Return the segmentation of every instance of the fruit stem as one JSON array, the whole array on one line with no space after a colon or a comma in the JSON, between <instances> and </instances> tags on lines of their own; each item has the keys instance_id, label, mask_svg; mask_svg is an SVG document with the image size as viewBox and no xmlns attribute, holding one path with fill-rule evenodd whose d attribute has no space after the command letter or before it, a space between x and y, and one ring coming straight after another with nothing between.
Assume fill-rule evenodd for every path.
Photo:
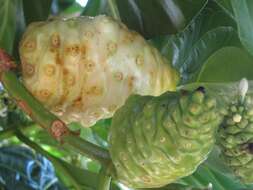
<instances>
[{"instance_id":1,"label":"fruit stem","mask_svg":"<svg viewBox=\"0 0 253 190\"><path fill-rule=\"evenodd\" d=\"M108 151L100 147L82 139L75 134L69 130L65 123L53 114L46 109L39 101L34 98L18 79L12 70L14 62L10 55L7 54L4 50L0 48L0 78L3 85L9 94L15 101L20 108L24 111L36 122L43 128L49 132L53 137L64 145L76 150L80 153L85 155L90 158L99 161L103 165L107 166L111 161L110 156Z\"/></svg>"}]
</instances>

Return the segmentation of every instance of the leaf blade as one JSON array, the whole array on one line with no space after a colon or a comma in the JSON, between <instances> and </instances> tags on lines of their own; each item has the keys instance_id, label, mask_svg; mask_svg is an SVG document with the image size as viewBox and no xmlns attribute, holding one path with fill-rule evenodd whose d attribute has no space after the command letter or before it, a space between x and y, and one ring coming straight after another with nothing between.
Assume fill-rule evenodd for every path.
<instances>
[{"instance_id":1,"label":"leaf blade","mask_svg":"<svg viewBox=\"0 0 253 190\"><path fill-rule=\"evenodd\" d=\"M239 34L240 39L245 48L253 55L253 32L252 34L253 28L253 16L251 13L253 10L253 1L243 0L238 1L236 0L231 0L232 5L236 21L237 21L237 23Z\"/></svg>"},{"instance_id":2,"label":"leaf blade","mask_svg":"<svg viewBox=\"0 0 253 190\"><path fill-rule=\"evenodd\" d=\"M17 1L13 0L0 0L0 47L5 49L8 53L12 53L14 40L15 36L16 26L16 18L15 20L16 11Z\"/></svg>"}]
</instances>

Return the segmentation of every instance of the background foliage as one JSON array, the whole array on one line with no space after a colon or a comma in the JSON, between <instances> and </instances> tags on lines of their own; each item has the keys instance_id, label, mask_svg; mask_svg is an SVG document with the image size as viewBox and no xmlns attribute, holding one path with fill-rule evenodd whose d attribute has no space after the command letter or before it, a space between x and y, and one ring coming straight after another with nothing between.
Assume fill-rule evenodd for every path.
<instances>
[{"instance_id":1,"label":"background foliage","mask_svg":"<svg viewBox=\"0 0 253 190\"><path fill-rule=\"evenodd\" d=\"M81 15L94 16L100 14L107 14L119 18L130 28L139 32L151 43L158 48L165 57L170 60L174 67L178 69L182 77L181 85L191 83L197 85L202 83L209 84L239 81L243 76L253 80L252 58L253 52L253 11L252 0L148 0L89 0L85 1L65 0L0 0L0 47L5 49L19 60L18 53L18 43L25 28L31 22L43 20L55 16L64 16L69 17ZM69 149L64 148L25 116L22 111L15 107L14 103L8 100L8 95L1 89L0 125L2 130L0 134L0 189L15 189L18 185L19 189L97 189L98 172L101 166L96 162L80 155ZM192 175L181 180L175 185L178 189L197 188L203 189L211 186L216 190L231 190L252 189L253 187L246 187L234 178L230 172L223 164L219 157L219 149L216 148L205 163ZM70 127L74 130L81 130L81 137L106 149L108 132L111 120L107 119L99 122L91 128L85 130L77 123L72 123ZM112 185L112 189L126 189L115 181ZM161 189L168 190L174 187L169 186Z\"/></svg>"}]
</instances>

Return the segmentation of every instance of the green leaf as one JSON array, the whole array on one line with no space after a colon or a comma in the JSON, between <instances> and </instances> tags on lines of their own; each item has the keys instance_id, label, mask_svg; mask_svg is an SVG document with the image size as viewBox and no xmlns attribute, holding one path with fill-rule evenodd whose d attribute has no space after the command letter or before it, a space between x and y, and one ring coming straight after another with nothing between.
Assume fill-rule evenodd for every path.
<instances>
[{"instance_id":1,"label":"green leaf","mask_svg":"<svg viewBox=\"0 0 253 190\"><path fill-rule=\"evenodd\" d=\"M52 12L55 16L56 15L63 12L67 9L71 9L74 4L76 4L76 1L74 0L59 0L55 1L52 1Z\"/></svg>"},{"instance_id":2,"label":"green leaf","mask_svg":"<svg viewBox=\"0 0 253 190\"><path fill-rule=\"evenodd\" d=\"M0 48L4 48L8 53L12 53L14 40L15 36L16 28L16 18L17 6L20 0L0 0Z\"/></svg>"},{"instance_id":3,"label":"green leaf","mask_svg":"<svg viewBox=\"0 0 253 190\"><path fill-rule=\"evenodd\" d=\"M31 0L23 0L24 15L25 17L26 23L27 25L32 22L46 20L48 17L50 13L51 9L52 0L35 0L37 1Z\"/></svg>"},{"instance_id":4,"label":"green leaf","mask_svg":"<svg viewBox=\"0 0 253 190\"><path fill-rule=\"evenodd\" d=\"M137 31L147 38L153 37L157 35L172 34L177 32L185 27L199 12L206 4L208 0L200 0L196 1L188 0L180 1L182 0L169 0L171 1L163 0L159 1L153 0L146 1L140 0L127 0L123 1L121 0L117 0L118 7L121 19L128 27Z\"/></svg>"},{"instance_id":5,"label":"green leaf","mask_svg":"<svg viewBox=\"0 0 253 190\"><path fill-rule=\"evenodd\" d=\"M91 16L96 16L100 14L105 12L105 9L107 5L107 1L105 0L89 0L82 14L82 15Z\"/></svg>"},{"instance_id":6,"label":"green leaf","mask_svg":"<svg viewBox=\"0 0 253 190\"><path fill-rule=\"evenodd\" d=\"M228 15L232 17L230 18L234 18L233 9L231 4L231 0L215 0L219 6L221 6L227 14L230 14Z\"/></svg>"},{"instance_id":7,"label":"green leaf","mask_svg":"<svg viewBox=\"0 0 253 190\"><path fill-rule=\"evenodd\" d=\"M15 38L14 42L13 55L16 61L18 59L17 64L19 64L19 47L19 43L23 33L25 29L25 20L23 10L23 2L22 0L18 0L17 2L16 15L16 27Z\"/></svg>"},{"instance_id":8,"label":"green leaf","mask_svg":"<svg viewBox=\"0 0 253 190\"><path fill-rule=\"evenodd\" d=\"M247 52L242 49L235 47L226 47L221 49L216 52L207 60L206 61L200 72L198 76L197 81L202 82L226 82L237 81L243 78L248 78L246 79L252 80L253 78L253 68L252 70L253 65L252 61L253 59Z\"/></svg>"},{"instance_id":9,"label":"green leaf","mask_svg":"<svg viewBox=\"0 0 253 190\"><path fill-rule=\"evenodd\" d=\"M227 176L218 171L212 169L212 166L207 166L206 164L202 164L194 174L185 178L180 181L182 181L187 184L197 188L204 188L208 186L210 184L212 184L213 189L218 190L235 190L247 188L237 180L236 180L230 176Z\"/></svg>"},{"instance_id":10,"label":"green leaf","mask_svg":"<svg viewBox=\"0 0 253 190\"><path fill-rule=\"evenodd\" d=\"M241 1L235 0L231 0L232 5L236 21L238 26L239 34L240 39L242 43L249 52L253 55L253 12L253 1L251 0L239 0Z\"/></svg>"},{"instance_id":11,"label":"green leaf","mask_svg":"<svg viewBox=\"0 0 253 190\"><path fill-rule=\"evenodd\" d=\"M109 129L111 125L111 119L106 119L102 120L98 122L91 128L95 139L104 147L107 147L107 142L109 131Z\"/></svg>"},{"instance_id":12,"label":"green leaf","mask_svg":"<svg viewBox=\"0 0 253 190\"><path fill-rule=\"evenodd\" d=\"M234 22L224 11L214 3L209 3L206 9L196 18L193 21L184 31L176 35L170 36L161 37L153 39L152 42L161 52L164 55L169 59L174 67L180 72L181 76L181 83L187 83L196 81L198 74L208 58L212 56L215 52L221 48L232 45L241 47L241 45L239 40L235 29L233 28Z\"/></svg>"},{"instance_id":13,"label":"green leaf","mask_svg":"<svg viewBox=\"0 0 253 190\"><path fill-rule=\"evenodd\" d=\"M79 4L75 2L70 6L69 6L65 9L61 11L61 14L65 16L66 15L67 17L72 14L73 15L78 15L83 12L84 8Z\"/></svg>"}]
</instances>

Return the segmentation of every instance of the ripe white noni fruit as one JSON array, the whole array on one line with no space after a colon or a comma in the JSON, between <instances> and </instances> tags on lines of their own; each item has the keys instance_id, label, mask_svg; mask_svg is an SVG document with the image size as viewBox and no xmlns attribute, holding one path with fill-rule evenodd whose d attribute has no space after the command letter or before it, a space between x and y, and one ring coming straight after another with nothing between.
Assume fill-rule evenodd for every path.
<instances>
[{"instance_id":1,"label":"ripe white noni fruit","mask_svg":"<svg viewBox=\"0 0 253 190\"><path fill-rule=\"evenodd\" d=\"M56 19L43 22L32 23L28 27L20 43L20 54L22 65L23 81L28 90L51 111L57 115L66 122L78 121L87 127L91 126L100 119L111 117L116 110L123 105L130 94L151 95L157 96L168 90L174 90L179 77L177 73L163 56L137 33L126 28L125 25L106 16L99 16L95 17L80 17L68 19Z\"/></svg>"}]
</instances>

